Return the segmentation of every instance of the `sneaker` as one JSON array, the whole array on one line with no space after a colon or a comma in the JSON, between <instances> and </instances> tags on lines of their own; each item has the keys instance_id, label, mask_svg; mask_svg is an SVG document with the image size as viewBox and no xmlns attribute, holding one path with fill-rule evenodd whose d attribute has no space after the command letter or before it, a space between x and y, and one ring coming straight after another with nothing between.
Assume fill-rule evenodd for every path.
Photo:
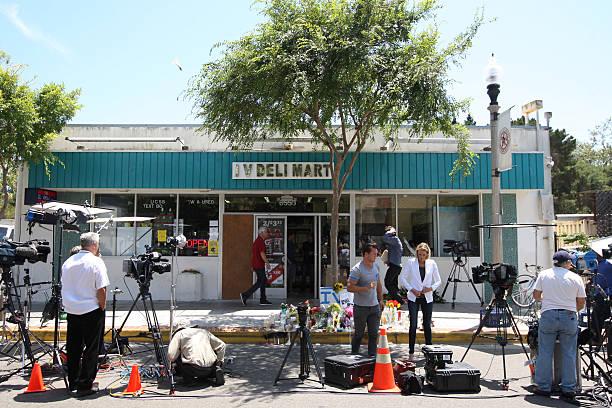
<instances>
[{"instance_id":1,"label":"sneaker","mask_svg":"<svg viewBox=\"0 0 612 408\"><path fill-rule=\"evenodd\" d=\"M217 367L215 373L215 382L217 386L221 386L224 385L225 382L224 377L224 373L222 368L221 367Z\"/></svg>"},{"instance_id":2,"label":"sneaker","mask_svg":"<svg viewBox=\"0 0 612 408\"><path fill-rule=\"evenodd\" d=\"M240 293L241 304L242 302L243 306L246 306L247 304L247 300L244 294L242 293Z\"/></svg>"},{"instance_id":3,"label":"sneaker","mask_svg":"<svg viewBox=\"0 0 612 408\"><path fill-rule=\"evenodd\" d=\"M566 402L571 404L578 405L578 401L576 399L576 394L573 392L562 392L560 396L560 399Z\"/></svg>"},{"instance_id":4,"label":"sneaker","mask_svg":"<svg viewBox=\"0 0 612 408\"><path fill-rule=\"evenodd\" d=\"M272 303L270 301L266 300L260 300L260 303L258 304L263 305L272 305Z\"/></svg>"},{"instance_id":5,"label":"sneaker","mask_svg":"<svg viewBox=\"0 0 612 408\"><path fill-rule=\"evenodd\" d=\"M531 390L533 394L545 397L549 397L551 396L551 392L549 391L542 390L537 387L535 387Z\"/></svg>"}]
</instances>

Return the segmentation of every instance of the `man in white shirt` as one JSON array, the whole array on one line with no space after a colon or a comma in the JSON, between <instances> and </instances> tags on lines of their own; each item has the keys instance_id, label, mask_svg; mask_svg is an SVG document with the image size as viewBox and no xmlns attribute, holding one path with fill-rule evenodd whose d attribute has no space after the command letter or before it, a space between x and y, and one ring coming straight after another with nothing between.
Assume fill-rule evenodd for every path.
<instances>
[{"instance_id":1,"label":"man in white shirt","mask_svg":"<svg viewBox=\"0 0 612 408\"><path fill-rule=\"evenodd\" d=\"M176 373L183 377L183 383L187 385L194 383L196 378L201 379L215 378L215 383L218 387L224 384L224 376L222 367L226 348L226 344L208 331L202 328L196 326L190 327L188 322L182 320L177 323L174 334L168 348L168 356L170 361L175 363Z\"/></svg>"},{"instance_id":2,"label":"man in white shirt","mask_svg":"<svg viewBox=\"0 0 612 408\"><path fill-rule=\"evenodd\" d=\"M568 252L561 250L553 255L554 267L540 273L536 281L534 291L534 299L542 303L538 334L538 355L536 363L535 381L537 386L534 390L535 395L550 396L552 385L552 363L555 344L557 338L559 339L561 355L561 398L569 402L575 401L576 374L576 361L578 326L577 312L584 307L586 298L585 286L580 276L570 270L572 266L571 257Z\"/></svg>"},{"instance_id":3,"label":"man in white shirt","mask_svg":"<svg viewBox=\"0 0 612 408\"><path fill-rule=\"evenodd\" d=\"M104 311L106 303L106 287L110 284L105 265L99 255L99 234L91 232L80 235L81 250L76 254L68 258L63 264L61 280L62 288L62 302L67 315L67 339L66 346L68 358L68 377L70 392L76 392L77 397L87 396L97 391L93 386L97 371L97 360L100 347L101 335L104 329Z\"/></svg>"}]
</instances>

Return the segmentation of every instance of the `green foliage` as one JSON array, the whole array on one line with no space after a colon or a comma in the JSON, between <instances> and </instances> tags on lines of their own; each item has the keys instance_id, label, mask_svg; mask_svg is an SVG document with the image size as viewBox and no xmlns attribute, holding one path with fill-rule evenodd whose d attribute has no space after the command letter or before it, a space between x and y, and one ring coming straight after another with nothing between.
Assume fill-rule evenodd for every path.
<instances>
[{"instance_id":1,"label":"green foliage","mask_svg":"<svg viewBox=\"0 0 612 408\"><path fill-rule=\"evenodd\" d=\"M525 118L526 117L522 116L519 118L515 119L511 121L511 125L514 126L525 126ZM535 118L531 118L530 120L529 118L528 125L531 126L536 126L537 122Z\"/></svg>"},{"instance_id":2,"label":"green foliage","mask_svg":"<svg viewBox=\"0 0 612 408\"><path fill-rule=\"evenodd\" d=\"M11 197L10 190L15 188L15 180L17 172L21 165L25 163L44 163L46 167L58 160L49 150L50 144L80 107L78 103L79 89L67 92L62 84L49 83L44 85L38 90L31 88L29 84L22 81L20 75L22 67L9 65L9 57L4 53L0 52L0 74L0 180L2 205L0 209L0 218L4 218Z\"/></svg>"},{"instance_id":3,"label":"green foliage","mask_svg":"<svg viewBox=\"0 0 612 408\"><path fill-rule=\"evenodd\" d=\"M578 234L567 235L569 236L561 235L561 236L566 244L570 244L577 243L578 245L577 250L582 252L586 252L590 250L590 243L595 237L582 233L576 233Z\"/></svg>"},{"instance_id":4,"label":"green foliage","mask_svg":"<svg viewBox=\"0 0 612 408\"><path fill-rule=\"evenodd\" d=\"M469 112L464 122L464 125L467 126L474 126L476 125L476 121L473 118Z\"/></svg>"}]
</instances>

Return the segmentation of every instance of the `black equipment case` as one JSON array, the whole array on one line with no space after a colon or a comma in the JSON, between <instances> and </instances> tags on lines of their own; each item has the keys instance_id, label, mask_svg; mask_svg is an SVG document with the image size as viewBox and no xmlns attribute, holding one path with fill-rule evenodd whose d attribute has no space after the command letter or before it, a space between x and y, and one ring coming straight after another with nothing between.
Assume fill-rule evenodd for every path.
<instances>
[{"instance_id":1,"label":"black equipment case","mask_svg":"<svg viewBox=\"0 0 612 408\"><path fill-rule=\"evenodd\" d=\"M324 362L325 378L325 382L338 385L344 388L349 388L366 384L373 381L373 377L375 362L375 357L366 357L358 355L338 355L325 358Z\"/></svg>"},{"instance_id":2,"label":"black equipment case","mask_svg":"<svg viewBox=\"0 0 612 408\"><path fill-rule=\"evenodd\" d=\"M436 391L445 392L451 392L455 391L464 392L480 392L480 370L475 368L468 363L460 362L446 363L444 368L439 368L432 372L427 372L427 381L433 386Z\"/></svg>"}]
</instances>

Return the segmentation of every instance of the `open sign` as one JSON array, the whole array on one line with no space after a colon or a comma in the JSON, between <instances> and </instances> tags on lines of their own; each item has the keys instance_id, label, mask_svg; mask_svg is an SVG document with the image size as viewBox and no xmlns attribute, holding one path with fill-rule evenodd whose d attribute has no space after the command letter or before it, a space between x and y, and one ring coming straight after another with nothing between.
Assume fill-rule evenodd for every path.
<instances>
[{"instance_id":1,"label":"open sign","mask_svg":"<svg viewBox=\"0 0 612 408\"><path fill-rule=\"evenodd\" d=\"M204 248L208 246L208 241L205 239L189 239L186 246L189 248L200 248L204 247Z\"/></svg>"}]
</instances>

